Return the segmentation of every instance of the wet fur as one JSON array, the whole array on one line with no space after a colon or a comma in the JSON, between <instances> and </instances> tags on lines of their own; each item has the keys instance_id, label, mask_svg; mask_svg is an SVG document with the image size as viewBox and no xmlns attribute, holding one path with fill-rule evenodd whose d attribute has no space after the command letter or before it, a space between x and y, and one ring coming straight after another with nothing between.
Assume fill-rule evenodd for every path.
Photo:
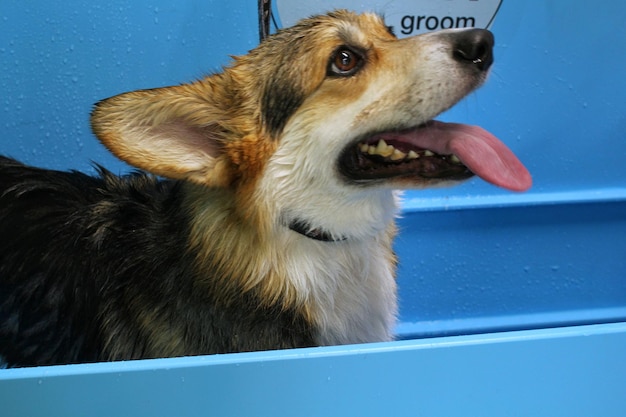
<instances>
[{"instance_id":1,"label":"wet fur","mask_svg":"<svg viewBox=\"0 0 626 417\"><path fill-rule=\"evenodd\" d=\"M157 180L152 176L137 174L120 178L101 169L101 179L77 173L67 173L29 168L3 157L0 161L3 194L0 215L2 236L12 237L0 241L2 260L0 290L2 301L0 305L2 353L8 362L15 365L30 365L199 354L203 353L269 349L313 345L313 337L302 318L276 304L263 306L254 290L245 291L241 288L222 288L207 282L197 289L203 274L196 266L194 256L188 249L190 214L184 206L180 183Z\"/></svg>"},{"instance_id":2,"label":"wet fur","mask_svg":"<svg viewBox=\"0 0 626 417\"><path fill-rule=\"evenodd\" d=\"M339 12L306 20L275 35L221 72L190 84L123 94L98 103L91 117L94 133L116 156L152 174L136 173L120 178L102 169L98 177L32 168L3 157L0 164L0 353L11 366L38 365L190 355L392 340L397 307L395 276L396 261L391 245L395 232L396 198L393 188L431 186L421 178L401 178L367 186L342 179L336 166L339 152L365 134L390 128L401 129L427 121L456 102L482 81L449 64L448 33L397 41L377 15ZM329 58L343 44L365 52L367 62L356 77L335 77L328 74ZM325 232L337 241L318 241L289 229L293 221Z\"/></svg>"}]
</instances>

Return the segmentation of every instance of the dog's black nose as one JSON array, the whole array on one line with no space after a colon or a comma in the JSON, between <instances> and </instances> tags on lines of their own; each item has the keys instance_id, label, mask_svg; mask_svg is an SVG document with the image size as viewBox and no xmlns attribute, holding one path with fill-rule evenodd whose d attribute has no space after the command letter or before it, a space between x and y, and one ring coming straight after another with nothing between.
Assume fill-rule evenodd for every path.
<instances>
[{"instance_id":1,"label":"dog's black nose","mask_svg":"<svg viewBox=\"0 0 626 417\"><path fill-rule=\"evenodd\" d=\"M453 55L455 59L461 62L466 62L475 65L480 71L487 71L493 62L493 56L494 36L490 31L483 29L471 29L455 33L455 39L453 45Z\"/></svg>"}]
</instances>

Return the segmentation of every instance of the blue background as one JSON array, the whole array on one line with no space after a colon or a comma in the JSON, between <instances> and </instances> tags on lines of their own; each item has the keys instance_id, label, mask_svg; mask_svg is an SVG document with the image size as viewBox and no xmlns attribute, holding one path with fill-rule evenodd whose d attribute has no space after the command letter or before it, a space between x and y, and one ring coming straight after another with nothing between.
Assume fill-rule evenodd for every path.
<instances>
[{"instance_id":1,"label":"blue background","mask_svg":"<svg viewBox=\"0 0 626 417\"><path fill-rule=\"evenodd\" d=\"M623 415L626 405L625 335L626 307L626 8L621 0L594 2L579 0L531 1L504 0L492 29L496 37L496 63L488 83L441 118L482 125L506 142L529 168L535 183L529 193L512 194L475 179L457 188L406 193L397 247L401 263L399 276L401 308L399 335L408 340L383 345L317 349L286 353L231 355L220 357L17 371L0 369L0 401L12 415L81 415L97 406L102 415L121 415L124 407L154 397L153 415L166 415L173 409L192 416L199 406L250 412L249 405L261 415L275 415L283 391L285 407L331 399L344 414L382 415L381 406L397 407L394 415L415 415L407 408L423 406L424 415L449 415L457 400L466 415L559 415ZM118 173L130 168L110 155L89 132L88 117L93 102L125 91L176 84L199 78L229 62L229 55L243 54L257 44L256 1L110 1L103 5L72 0L62 2L0 1L0 152L37 166L93 172L92 160ZM205 389L216 390L230 374L260 385L241 385L243 399L227 399L229 390L213 392L210 405L200 401ZM98 399L98 393L109 390L121 396L117 404ZM191 372L196 378L182 390L179 381ZM422 393L419 404L412 400L412 388Z\"/></svg>"}]
</instances>

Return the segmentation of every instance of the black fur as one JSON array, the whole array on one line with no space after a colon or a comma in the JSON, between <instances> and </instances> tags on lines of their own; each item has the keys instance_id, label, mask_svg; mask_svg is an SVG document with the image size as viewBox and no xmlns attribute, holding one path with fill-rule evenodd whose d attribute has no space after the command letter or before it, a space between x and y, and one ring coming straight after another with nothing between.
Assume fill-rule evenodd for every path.
<instances>
[{"instance_id":1,"label":"black fur","mask_svg":"<svg viewBox=\"0 0 626 417\"><path fill-rule=\"evenodd\" d=\"M268 127L271 137L275 138L279 136L290 117L292 116L302 103L304 98L301 89L295 86L291 86L284 82L284 80L277 77L271 79L265 88L263 96L262 107L264 123Z\"/></svg>"},{"instance_id":2,"label":"black fur","mask_svg":"<svg viewBox=\"0 0 626 417\"><path fill-rule=\"evenodd\" d=\"M268 49L267 54L272 57L271 74L263 78L267 81L260 86L262 121L269 131L272 138L278 138L283 129L291 117L301 105L309 92L305 91L304 84L312 82L308 78L305 82L302 78L311 75L310 61L301 58L311 53L311 45L315 45L316 34L318 29L319 21L302 21L297 25L280 31L272 36L274 42L266 42L262 46ZM289 44L289 48L284 48L285 44ZM260 74L265 68L259 68ZM324 79L318 79L319 85ZM321 63L325 68L326 62Z\"/></svg>"},{"instance_id":3,"label":"black fur","mask_svg":"<svg viewBox=\"0 0 626 417\"><path fill-rule=\"evenodd\" d=\"M197 284L204 272L197 270L188 244L189 218L184 208L181 183L160 180L148 175L139 173L120 178L100 168L100 177L92 177L76 172L61 172L27 167L11 159L0 157L0 353L10 366L25 366L215 353L309 346L313 344L312 332L304 319L292 311L260 307L259 298L254 292L238 292L236 304L218 288Z\"/></svg>"}]
</instances>

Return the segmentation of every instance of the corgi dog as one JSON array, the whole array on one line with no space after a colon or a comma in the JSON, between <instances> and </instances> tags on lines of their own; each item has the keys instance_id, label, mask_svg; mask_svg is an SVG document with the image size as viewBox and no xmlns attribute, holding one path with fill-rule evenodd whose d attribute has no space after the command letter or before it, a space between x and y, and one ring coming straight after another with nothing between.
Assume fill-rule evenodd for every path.
<instances>
[{"instance_id":1,"label":"corgi dog","mask_svg":"<svg viewBox=\"0 0 626 417\"><path fill-rule=\"evenodd\" d=\"M97 103L90 118L94 134L114 155L141 170L120 178L100 167L98 176L33 168L8 158L0 158L0 353L10 367L195 355L393 340L397 311L395 272L397 260L392 249L398 205L398 189L431 187L456 183L476 175L493 184L518 192L530 188L531 178L525 167L503 143L479 127L433 120L483 83L493 61L493 35L482 29L448 30L398 40L378 15L338 11L306 19L271 36L245 56L237 57L221 72L188 84L125 93Z\"/></svg>"}]
</instances>

